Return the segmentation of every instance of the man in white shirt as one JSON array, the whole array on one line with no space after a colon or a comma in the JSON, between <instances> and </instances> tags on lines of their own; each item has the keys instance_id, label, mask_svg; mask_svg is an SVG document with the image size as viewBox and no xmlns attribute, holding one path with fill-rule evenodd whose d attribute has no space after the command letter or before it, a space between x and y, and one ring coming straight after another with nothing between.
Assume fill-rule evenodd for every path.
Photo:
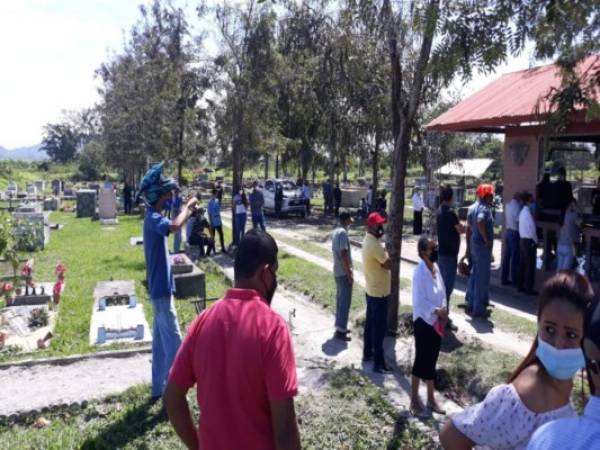
<instances>
[{"instance_id":1,"label":"man in white shirt","mask_svg":"<svg viewBox=\"0 0 600 450\"><path fill-rule=\"evenodd\" d=\"M534 219L529 206L532 205L534 200L531 194L524 192L522 195L523 207L519 215L518 226L520 238L520 262L518 282L518 291L531 295L538 295L534 290L537 252L537 233Z\"/></svg>"},{"instance_id":2,"label":"man in white shirt","mask_svg":"<svg viewBox=\"0 0 600 450\"><path fill-rule=\"evenodd\" d=\"M505 236L502 259L502 268L501 281L503 285L511 284L517 286L520 250L520 238L518 226L518 220L521 208L521 193L516 192L511 201L505 205Z\"/></svg>"},{"instance_id":3,"label":"man in white shirt","mask_svg":"<svg viewBox=\"0 0 600 450\"><path fill-rule=\"evenodd\" d=\"M414 214L413 217L413 234L418 235L422 235L422 216L424 207L424 203L418 190L415 188L413 191L412 199L413 209Z\"/></svg>"}]
</instances>

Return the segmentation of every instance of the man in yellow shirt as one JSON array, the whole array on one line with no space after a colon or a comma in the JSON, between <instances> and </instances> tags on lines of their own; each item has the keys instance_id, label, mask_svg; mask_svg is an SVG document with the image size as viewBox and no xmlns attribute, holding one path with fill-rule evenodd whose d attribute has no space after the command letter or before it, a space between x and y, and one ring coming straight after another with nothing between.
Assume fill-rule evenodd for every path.
<instances>
[{"instance_id":1,"label":"man in yellow shirt","mask_svg":"<svg viewBox=\"0 0 600 450\"><path fill-rule=\"evenodd\" d=\"M383 345L386 329L388 302L391 290L391 261L380 240L384 233L383 226L388 220L377 212L372 212L367 219L367 232L362 245L362 257L366 283L366 294L367 312L364 333L363 361L374 360L374 371L378 373L390 373L392 369L387 366L384 358Z\"/></svg>"}]
</instances>

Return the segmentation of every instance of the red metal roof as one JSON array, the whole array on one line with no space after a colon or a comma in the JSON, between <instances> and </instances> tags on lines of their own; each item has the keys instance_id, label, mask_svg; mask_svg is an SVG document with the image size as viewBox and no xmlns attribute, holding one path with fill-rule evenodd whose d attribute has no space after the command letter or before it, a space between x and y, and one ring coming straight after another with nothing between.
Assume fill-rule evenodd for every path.
<instances>
[{"instance_id":1,"label":"red metal roof","mask_svg":"<svg viewBox=\"0 0 600 450\"><path fill-rule=\"evenodd\" d=\"M559 69L556 65L553 64L505 74L484 88L470 96L429 123L425 127L434 131L503 131L503 127L538 121L542 116L536 115L535 110L538 100L547 95L551 88L560 86L560 76ZM579 66L579 71L586 73L590 68L600 66L600 55L594 55L585 59ZM549 105L545 102L539 111L546 111Z\"/></svg>"}]
</instances>

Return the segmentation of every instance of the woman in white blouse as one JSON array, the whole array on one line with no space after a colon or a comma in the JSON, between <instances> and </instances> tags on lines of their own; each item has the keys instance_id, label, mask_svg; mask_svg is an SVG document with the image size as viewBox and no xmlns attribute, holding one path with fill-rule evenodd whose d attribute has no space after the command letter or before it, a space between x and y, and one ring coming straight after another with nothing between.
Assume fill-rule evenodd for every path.
<instances>
[{"instance_id":1,"label":"woman in white blouse","mask_svg":"<svg viewBox=\"0 0 600 450\"><path fill-rule=\"evenodd\" d=\"M444 283L437 265L438 255L438 247L436 242L424 236L418 240L418 250L421 261L413 273L412 288L413 315L415 343L415 358L412 370L411 411L416 415L425 413L425 407L418 395L420 380L424 380L427 386L427 407L436 413L445 414L434 398L434 381L443 332L448 319L447 303Z\"/></svg>"},{"instance_id":2,"label":"woman in white blouse","mask_svg":"<svg viewBox=\"0 0 600 450\"><path fill-rule=\"evenodd\" d=\"M445 450L489 449L496 450L525 450L532 435L541 426L551 421L576 415L570 401L574 375L586 365L581 347L585 312L593 299L593 291L587 279L574 271L562 271L550 278L543 287L538 304L538 334L529 353L512 375L508 384L497 386L491 389L483 401L455 415L445 425L440 434L440 441Z\"/></svg>"}]
</instances>

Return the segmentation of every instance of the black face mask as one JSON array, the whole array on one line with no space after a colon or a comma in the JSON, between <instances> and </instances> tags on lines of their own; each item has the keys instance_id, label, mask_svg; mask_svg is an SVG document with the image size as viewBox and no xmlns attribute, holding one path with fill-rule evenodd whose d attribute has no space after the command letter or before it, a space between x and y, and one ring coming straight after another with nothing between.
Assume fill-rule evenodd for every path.
<instances>
[{"instance_id":1,"label":"black face mask","mask_svg":"<svg viewBox=\"0 0 600 450\"><path fill-rule=\"evenodd\" d=\"M383 227L378 227L375 231L375 235L378 239L382 237L384 235L384 231Z\"/></svg>"},{"instance_id":2,"label":"black face mask","mask_svg":"<svg viewBox=\"0 0 600 450\"><path fill-rule=\"evenodd\" d=\"M432 250L430 254L429 259L432 263L434 263L438 261L439 254L437 248L436 250Z\"/></svg>"},{"instance_id":3,"label":"black face mask","mask_svg":"<svg viewBox=\"0 0 600 450\"><path fill-rule=\"evenodd\" d=\"M267 287L265 282L265 293L266 299L269 305L270 305L275 294L278 285L277 278L276 274L269 268L270 271L273 278L273 281L270 287Z\"/></svg>"}]
</instances>

